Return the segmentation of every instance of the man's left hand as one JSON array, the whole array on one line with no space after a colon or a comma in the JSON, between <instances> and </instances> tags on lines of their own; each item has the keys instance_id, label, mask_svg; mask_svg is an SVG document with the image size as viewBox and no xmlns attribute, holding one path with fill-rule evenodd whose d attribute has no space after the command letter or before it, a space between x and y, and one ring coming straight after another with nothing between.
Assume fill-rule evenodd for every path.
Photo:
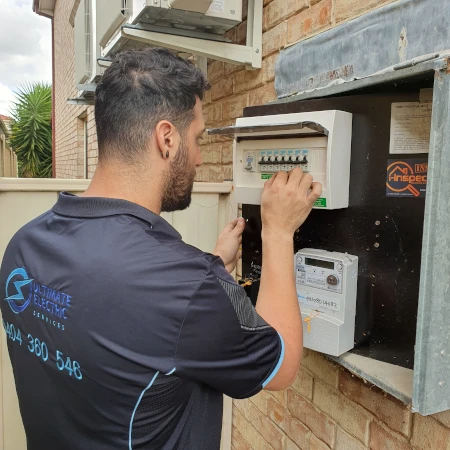
<instances>
[{"instance_id":1,"label":"man's left hand","mask_svg":"<svg viewBox=\"0 0 450 450\"><path fill-rule=\"evenodd\" d=\"M218 256L223 260L226 270L231 274L235 268L238 261L241 257L242 252L241 250L242 236L245 226L245 221L242 217L234 220L228 224L218 238L216 246L213 252L214 255Z\"/></svg>"}]
</instances>

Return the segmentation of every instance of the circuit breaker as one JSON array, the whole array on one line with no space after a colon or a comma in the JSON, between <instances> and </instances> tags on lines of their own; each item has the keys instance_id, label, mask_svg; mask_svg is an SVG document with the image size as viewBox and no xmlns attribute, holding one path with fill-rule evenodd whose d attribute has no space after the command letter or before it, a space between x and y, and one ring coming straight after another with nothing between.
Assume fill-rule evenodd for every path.
<instances>
[{"instance_id":1,"label":"circuit breaker","mask_svg":"<svg viewBox=\"0 0 450 450\"><path fill-rule=\"evenodd\" d=\"M295 254L294 258L297 296L300 304L303 323L303 341L304 347L334 356L339 356L354 348L354 340L357 288L358 272L358 257L344 253L313 249L302 249Z\"/></svg>"},{"instance_id":2,"label":"circuit breaker","mask_svg":"<svg viewBox=\"0 0 450 450\"><path fill-rule=\"evenodd\" d=\"M220 129L210 130L210 134L228 134L234 137L234 160L233 177L237 203L259 205L265 182L279 171L288 171L300 166L303 171L311 173L314 179L322 184L322 194L315 204L314 208L333 209L347 208L349 203L349 191L352 126L352 114L336 110L239 118L234 126Z\"/></svg>"}]
</instances>

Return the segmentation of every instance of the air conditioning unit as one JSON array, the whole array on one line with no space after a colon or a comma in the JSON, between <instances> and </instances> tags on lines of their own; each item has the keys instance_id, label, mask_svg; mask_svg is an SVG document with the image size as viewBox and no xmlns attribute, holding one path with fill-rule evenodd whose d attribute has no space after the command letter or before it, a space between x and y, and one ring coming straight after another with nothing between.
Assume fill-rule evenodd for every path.
<instances>
[{"instance_id":1,"label":"air conditioning unit","mask_svg":"<svg viewBox=\"0 0 450 450\"><path fill-rule=\"evenodd\" d=\"M112 57L121 51L151 46L168 48L185 57L193 56L205 71L207 58L245 66L249 69L260 69L262 64L262 32L263 0L248 0L247 37L246 45L234 44L224 35L243 20L243 0L81 0L75 18L75 69L76 81L79 94L77 98L67 100L75 104L92 104L95 87Z\"/></svg>"},{"instance_id":2,"label":"air conditioning unit","mask_svg":"<svg viewBox=\"0 0 450 450\"><path fill-rule=\"evenodd\" d=\"M79 4L75 18L74 25L75 55L75 67L76 83L79 85L95 83L100 79L105 69L96 62L101 56L102 37L116 30L120 25L126 21L125 6L125 0L81 0Z\"/></svg>"},{"instance_id":3,"label":"air conditioning unit","mask_svg":"<svg viewBox=\"0 0 450 450\"><path fill-rule=\"evenodd\" d=\"M227 31L242 22L242 0L127 0L125 6L128 16L114 32L102 36L102 56L109 57L123 50L133 48L139 48L145 45L145 42L139 43L132 39L125 37L121 31L124 24L126 29L132 29L182 37L188 37L219 42L230 42L224 36ZM111 6L108 0L98 1L98 17L106 17L106 11L110 11Z\"/></svg>"}]
</instances>

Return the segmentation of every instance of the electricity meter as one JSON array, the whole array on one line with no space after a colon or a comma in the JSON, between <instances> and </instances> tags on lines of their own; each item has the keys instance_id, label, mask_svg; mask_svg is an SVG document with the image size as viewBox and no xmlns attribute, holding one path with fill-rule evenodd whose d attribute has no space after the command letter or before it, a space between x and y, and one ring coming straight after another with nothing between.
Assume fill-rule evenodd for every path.
<instances>
[{"instance_id":1,"label":"electricity meter","mask_svg":"<svg viewBox=\"0 0 450 450\"><path fill-rule=\"evenodd\" d=\"M357 287L358 271L358 257L344 253L332 252L314 249L302 249L294 255L297 294L300 305L303 323L303 341L304 347L333 356L340 356L354 347L354 339Z\"/></svg>"}]
</instances>

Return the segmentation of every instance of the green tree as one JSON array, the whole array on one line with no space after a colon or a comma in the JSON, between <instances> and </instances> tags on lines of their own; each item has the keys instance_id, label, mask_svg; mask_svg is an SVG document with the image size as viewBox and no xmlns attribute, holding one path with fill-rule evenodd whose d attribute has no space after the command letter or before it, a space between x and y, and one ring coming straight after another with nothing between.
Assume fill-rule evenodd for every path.
<instances>
[{"instance_id":1,"label":"green tree","mask_svg":"<svg viewBox=\"0 0 450 450\"><path fill-rule=\"evenodd\" d=\"M52 176L52 135L51 126L52 96L51 85L38 82L26 86L21 88L15 93L16 97L11 113L12 118L10 143L17 155L19 171L19 176L27 178L48 178Z\"/></svg>"}]
</instances>

